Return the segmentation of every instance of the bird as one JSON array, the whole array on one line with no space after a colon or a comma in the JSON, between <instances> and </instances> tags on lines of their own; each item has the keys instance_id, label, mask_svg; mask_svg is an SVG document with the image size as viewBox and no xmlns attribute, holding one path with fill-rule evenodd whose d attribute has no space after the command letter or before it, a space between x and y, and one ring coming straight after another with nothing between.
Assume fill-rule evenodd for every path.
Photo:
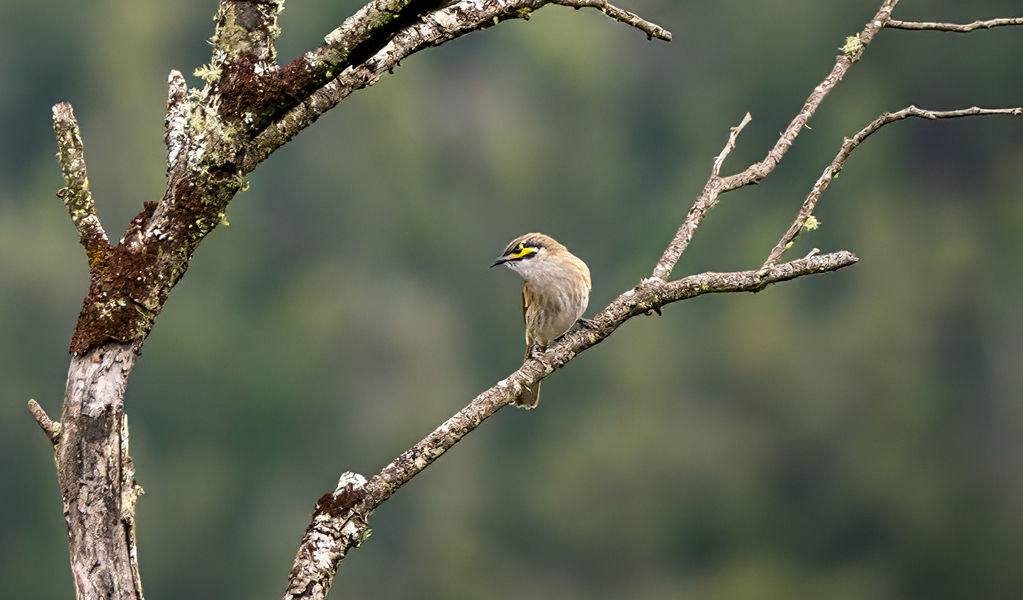
<instances>
[{"instance_id":1,"label":"bird","mask_svg":"<svg viewBox=\"0 0 1023 600\"><path fill-rule=\"evenodd\" d=\"M587 307L591 288L590 272L586 264L553 238L541 233L527 233L511 241L500 256L491 264L490 268L504 264L524 278L522 293L522 306L525 329L526 348L525 359L545 351L550 344L569 330L577 322L591 328L593 323L581 318ZM529 409L537 407L540 385L539 381L530 388L526 387L515 402L517 406Z\"/></svg>"}]
</instances>

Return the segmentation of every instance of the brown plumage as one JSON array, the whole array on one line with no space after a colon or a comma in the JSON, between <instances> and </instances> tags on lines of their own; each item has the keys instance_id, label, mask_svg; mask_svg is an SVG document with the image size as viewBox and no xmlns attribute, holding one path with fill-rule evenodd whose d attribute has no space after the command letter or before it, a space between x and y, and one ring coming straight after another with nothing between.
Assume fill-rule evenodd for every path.
<instances>
[{"instance_id":1,"label":"brown plumage","mask_svg":"<svg viewBox=\"0 0 1023 600\"><path fill-rule=\"evenodd\" d=\"M523 316L526 328L526 360L533 354L545 351L551 342L569 330L581 317L587 307L591 285L589 270L585 263L552 238L541 233L529 233L517 238L510 243L500 257L492 263L490 267L505 264L524 278L522 297ZM527 388L516 400L517 405L528 409L537 406L540 385L539 381L532 389Z\"/></svg>"}]
</instances>

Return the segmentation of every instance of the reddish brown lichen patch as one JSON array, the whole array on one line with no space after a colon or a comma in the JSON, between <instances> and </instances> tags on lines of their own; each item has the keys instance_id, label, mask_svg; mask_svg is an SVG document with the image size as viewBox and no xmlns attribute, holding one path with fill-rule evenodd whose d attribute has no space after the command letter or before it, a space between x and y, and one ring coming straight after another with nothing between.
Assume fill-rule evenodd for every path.
<instances>
[{"instance_id":1,"label":"reddish brown lichen patch","mask_svg":"<svg viewBox=\"0 0 1023 600\"><path fill-rule=\"evenodd\" d=\"M279 111L281 80L278 71L265 70L262 74L258 72L261 65L266 64L255 57L244 55L235 58L222 66L221 78L218 84L221 102L218 108L218 116L227 123L242 124L244 130L250 126L258 129L268 118Z\"/></svg>"},{"instance_id":2,"label":"reddish brown lichen patch","mask_svg":"<svg viewBox=\"0 0 1023 600\"><path fill-rule=\"evenodd\" d=\"M347 512L351 511L355 506L365 498L366 492L363 487L354 488L350 485L343 488L332 493L327 493L320 497L314 510L314 517L318 515L323 515L336 518Z\"/></svg>"},{"instance_id":3,"label":"reddish brown lichen patch","mask_svg":"<svg viewBox=\"0 0 1023 600\"><path fill-rule=\"evenodd\" d=\"M173 197L165 200L173 203L175 208L163 214L158 223L150 224L157 203L144 202L144 209L132 220L124 237L117 245L105 248L90 268L90 289L84 301L69 349L76 356L109 341L128 343L140 347L148 335L170 291L187 269L189 259L203 238L220 223L224 207L237 190L237 177L224 171L220 181L209 180L210 187L205 189L191 182L180 181L173 187Z\"/></svg>"}]
</instances>

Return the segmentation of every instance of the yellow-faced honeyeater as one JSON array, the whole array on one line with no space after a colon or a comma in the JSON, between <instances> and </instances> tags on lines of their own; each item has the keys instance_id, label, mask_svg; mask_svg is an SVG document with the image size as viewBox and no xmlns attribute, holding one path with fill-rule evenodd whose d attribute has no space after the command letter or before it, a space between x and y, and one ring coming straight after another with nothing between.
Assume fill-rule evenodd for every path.
<instances>
[{"instance_id":1,"label":"yellow-faced honeyeater","mask_svg":"<svg viewBox=\"0 0 1023 600\"><path fill-rule=\"evenodd\" d=\"M591 285L589 269L585 263L552 238L541 233L528 233L513 240L504 251L490 266L505 264L523 277L522 304L526 343L526 359L545 350L557 338L569 330L576 321L586 323L580 318L587 307ZM516 401L516 405L529 409L537 405L540 385L538 381L532 388L526 388Z\"/></svg>"}]
</instances>

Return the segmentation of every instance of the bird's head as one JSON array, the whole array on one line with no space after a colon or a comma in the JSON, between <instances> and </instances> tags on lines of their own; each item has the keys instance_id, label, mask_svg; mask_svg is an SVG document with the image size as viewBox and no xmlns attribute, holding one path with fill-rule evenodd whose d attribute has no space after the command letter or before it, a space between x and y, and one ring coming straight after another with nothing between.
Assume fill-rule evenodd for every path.
<instances>
[{"instance_id":1,"label":"bird's head","mask_svg":"<svg viewBox=\"0 0 1023 600\"><path fill-rule=\"evenodd\" d=\"M492 267L503 264L525 276L536 266L567 252L566 248L552 238L542 233L527 233L510 242L504 251L489 267Z\"/></svg>"}]
</instances>

